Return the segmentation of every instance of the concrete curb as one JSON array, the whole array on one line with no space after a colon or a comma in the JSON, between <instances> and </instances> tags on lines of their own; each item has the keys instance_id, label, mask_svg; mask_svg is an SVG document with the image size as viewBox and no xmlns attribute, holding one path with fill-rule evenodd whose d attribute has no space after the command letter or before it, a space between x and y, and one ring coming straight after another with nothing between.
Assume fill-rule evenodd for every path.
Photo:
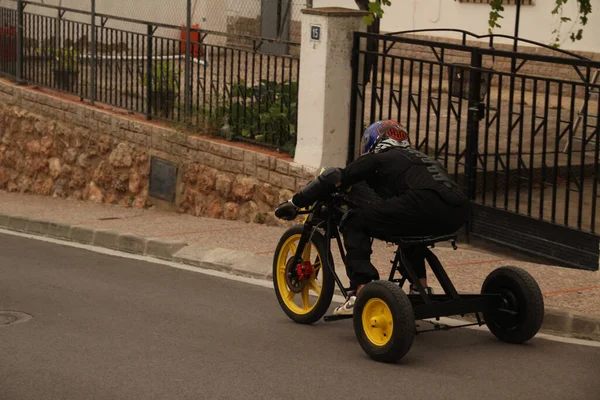
<instances>
[{"instance_id":1,"label":"concrete curb","mask_svg":"<svg viewBox=\"0 0 600 400\"><path fill-rule=\"evenodd\" d=\"M102 229L96 229L89 227L57 223L41 219L37 219L14 215L0 214L0 228L41 236L64 240L106 248L134 254L150 256L171 261L173 260L173 255L188 244L182 241L164 240L144 237L137 235Z\"/></svg>"},{"instance_id":2,"label":"concrete curb","mask_svg":"<svg viewBox=\"0 0 600 400\"><path fill-rule=\"evenodd\" d=\"M189 245L184 241L154 239L128 233L58 223L15 215L0 214L0 228L41 236L102 247L134 254L143 255L245 277L272 281L272 257L259 255L253 253L220 248L207 247L199 245ZM600 317L591 317L582 313L547 307L541 332L580 339L600 341ZM473 315L468 315L461 318L469 322L477 321ZM336 286L336 294L341 294Z\"/></svg>"}]
</instances>

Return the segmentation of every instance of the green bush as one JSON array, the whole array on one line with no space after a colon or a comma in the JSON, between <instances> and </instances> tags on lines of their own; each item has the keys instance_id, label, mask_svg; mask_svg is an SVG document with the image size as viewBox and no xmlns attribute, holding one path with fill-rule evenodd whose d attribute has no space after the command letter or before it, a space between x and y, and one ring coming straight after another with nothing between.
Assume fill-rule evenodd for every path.
<instances>
[{"instance_id":1,"label":"green bush","mask_svg":"<svg viewBox=\"0 0 600 400\"><path fill-rule=\"evenodd\" d=\"M161 61L153 66L152 72L151 91L154 92L174 92L178 94L180 87L179 77L183 70L182 68L175 68L173 61ZM148 73L145 73L140 81L140 82L145 88L148 83Z\"/></svg>"},{"instance_id":2,"label":"green bush","mask_svg":"<svg viewBox=\"0 0 600 400\"><path fill-rule=\"evenodd\" d=\"M228 139L235 135L266 144L280 146L292 156L295 152L297 134L296 130L298 91L298 82L288 81L281 83L269 82L264 80L252 87L241 81L232 86L230 98L224 98L213 111L213 119L217 122Z\"/></svg>"}]
</instances>

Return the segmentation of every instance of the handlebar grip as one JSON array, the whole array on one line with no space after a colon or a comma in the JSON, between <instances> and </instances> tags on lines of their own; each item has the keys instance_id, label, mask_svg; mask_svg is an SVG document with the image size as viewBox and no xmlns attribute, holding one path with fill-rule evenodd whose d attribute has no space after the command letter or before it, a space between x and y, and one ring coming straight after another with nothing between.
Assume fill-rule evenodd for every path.
<instances>
[{"instance_id":1,"label":"handlebar grip","mask_svg":"<svg viewBox=\"0 0 600 400\"><path fill-rule=\"evenodd\" d=\"M297 217L298 213L298 208L290 202L286 202L278 206L275 212L275 216L278 218L285 220L290 221L294 220Z\"/></svg>"}]
</instances>

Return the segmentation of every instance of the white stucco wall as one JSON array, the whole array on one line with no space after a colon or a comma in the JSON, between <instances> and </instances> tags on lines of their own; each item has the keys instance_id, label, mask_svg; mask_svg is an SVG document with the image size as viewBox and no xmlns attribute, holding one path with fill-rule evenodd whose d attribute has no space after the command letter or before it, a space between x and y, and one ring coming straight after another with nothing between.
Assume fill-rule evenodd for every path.
<instances>
[{"instance_id":1,"label":"white stucco wall","mask_svg":"<svg viewBox=\"0 0 600 400\"><path fill-rule=\"evenodd\" d=\"M392 0L392 7L386 7L381 29L386 32L417 29L439 29L446 28L466 30L478 34L487 34L490 8L489 4L476 4L462 3L452 0ZM552 32L557 24L557 17L551 14L555 0L536 0L536 6L522 6L521 11L520 37L539 42L549 44L553 36ZM564 40L561 45L562 49L600 52L600 1L592 0L593 11L584 30L584 38L580 41L574 43L565 35L573 23L563 23ZM511 5L505 5L504 18L500 21L501 29L497 29L495 33L510 35L514 34L516 7ZM314 7L323 7L336 6L356 8L354 0L313 0ZM564 16L575 19L576 11L575 1L571 0L565 6L566 12ZM448 34L444 36L460 38L455 34Z\"/></svg>"}]
</instances>

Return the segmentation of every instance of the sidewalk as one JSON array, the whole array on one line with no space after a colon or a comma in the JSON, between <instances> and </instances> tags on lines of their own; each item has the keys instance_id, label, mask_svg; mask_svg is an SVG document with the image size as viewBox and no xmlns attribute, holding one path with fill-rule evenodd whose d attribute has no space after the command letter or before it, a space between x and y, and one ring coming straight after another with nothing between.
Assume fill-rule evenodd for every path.
<instances>
[{"instance_id":1,"label":"sidewalk","mask_svg":"<svg viewBox=\"0 0 600 400\"><path fill-rule=\"evenodd\" d=\"M137 209L118 206L11 193L0 191L0 228L50 236L136 253L144 253L188 264L263 279L271 279L274 250L285 228L231 221L202 218L162 211ZM434 249L459 292L478 293L485 278L495 268L506 265L517 265L531 273L538 282L544 295L547 312L543 329L572 336L600 340L600 273L523 262L501 255L476 249L459 242L457 252L445 244ZM387 278L395 248L376 241L372 261L380 271L382 278ZM335 242L332 242L337 270L345 285L347 280ZM441 290L430 271L431 287Z\"/></svg>"}]
</instances>

